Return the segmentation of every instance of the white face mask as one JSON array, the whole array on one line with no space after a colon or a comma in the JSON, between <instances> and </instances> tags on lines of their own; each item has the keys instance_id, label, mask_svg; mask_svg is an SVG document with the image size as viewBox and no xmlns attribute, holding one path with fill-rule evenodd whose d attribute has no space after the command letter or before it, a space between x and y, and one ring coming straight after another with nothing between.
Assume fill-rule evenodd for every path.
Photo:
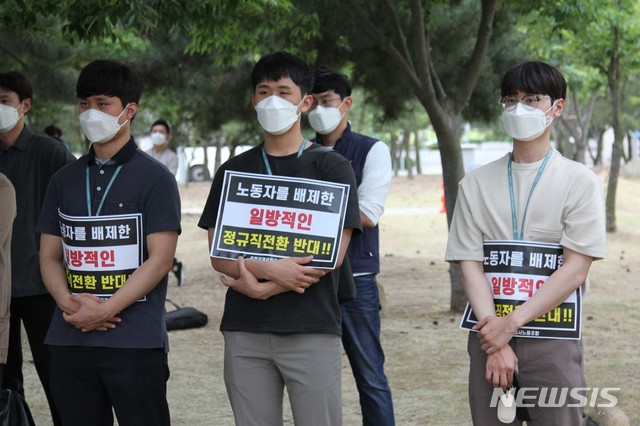
<instances>
[{"instance_id":1,"label":"white face mask","mask_svg":"<svg viewBox=\"0 0 640 426\"><path fill-rule=\"evenodd\" d=\"M318 104L308 115L309 122L312 128L319 134L326 135L335 130L338 126L344 114L340 112L339 107L324 107Z\"/></svg>"},{"instance_id":2,"label":"white face mask","mask_svg":"<svg viewBox=\"0 0 640 426\"><path fill-rule=\"evenodd\" d=\"M6 133L12 130L16 125L21 117L16 108L6 105L0 103L0 133Z\"/></svg>"},{"instance_id":3,"label":"white face mask","mask_svg":"<svg viewBox=\"0 0 640 426\"><path fill-rule=\"evenodd\" d=\"M159 132L155 132L150 135L151 139L154 146L158 146L163 144L167 141L165 135Z\"/></svg>"},{"instance_id":4,"label":"white face mask","mask_svg":"<svg viewBox=\"0 0 640 426\"><path fill-rule=\"evenodd\" d=\"M547 117L545 114L555 106L555 101L548 110L544 111L534 107L525 107L522 103L518 103L514 108L503 110L503 117L504 127L508 135L517 140L524 141L530 141L535 139L542 135L547 127L552 123L554 117Z\"/></svg>"},{"instance_id":5,"label":"white face mask","mask_svg":"<svg viewBox=\"0 0 640 426\"><path fill-rule=\"evenodd\" d=\"M297 110L304 100L304 98L297 106L286 100L278 96L272 95L261 101L255 106L258 120L265 131L274 135L280 135L286 133L296 122L300 114Z\"/></svg>"},{"instance_id":6,"label":"white face mask","mask_svg":"<svg viewBox=\"0 0 640 426\"><path fill-rule=\"evenodd\" d=\"M127 104L120 115L116 117L95 109L90 109L79 115L79 119L82 130L91 143L104 143L112 140L119 130L123 126L127 123L128 119L122 124L118 123L119 118L123 115L129 105Z\"/></svg>"}]
</instances>

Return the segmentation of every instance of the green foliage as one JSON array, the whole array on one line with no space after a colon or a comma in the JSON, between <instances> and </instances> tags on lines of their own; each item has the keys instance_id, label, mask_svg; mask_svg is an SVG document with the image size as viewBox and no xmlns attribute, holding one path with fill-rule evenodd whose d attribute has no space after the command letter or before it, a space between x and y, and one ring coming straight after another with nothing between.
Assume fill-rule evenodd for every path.
<instances>
[{"instance_id":1,"label":"green foliage","mask_svg":"<svg viewBox=\"0 0 640 426\"><path fill-rule=\"evenodd\" d=\"M506 9L499 9L496 14L492 39L485 60L482 65L479 83L475 88L467 107L462 112L463 118L476 126L498 128L498 134L491 133L487 140L500 140L504 138L504 133L501 122L495 125L496 120L500 121L502 109L498 101L500 97L500 87L501 77L508 68L528 58L530 54L524 46L524 40L526 36L517 30L521 25L522 15ZM439 55L446 56L448 51L444 50ZM459 78L464 78L464 70Z\"/></svg>"},{"instance_id":2,"label":"green foliage","mask_svg":"<svg viewBox=\"0 0 640 426\"><path fill-rule=\"evenodd\" d=\"M209 140L209 134L229 121L247 119L253 112L249 102L248 78L250 67L266 50L281 49L303 51L306 41L316 32L317 22L313 16L300 14L286 1L258 0L225 1L209 0L192 1L180 0L99 0L93 1L62 0L5 2L0 5L0 38L2 45L0 60L3 69L19 69L34 80L37 97L31 119L35 122L58 122L56 103L75 104L74 87L79 69L95 58L110 58L131 64L143 76L144 88L139 117L134 124L134 132L146 133L151 122L159 116L166 117L187 135L199 140ZM76 134L77 123L76 119L71 129L63 129L65 134ZM306 53L307 60L314 58Z\"/></svg>"},{"instance_id":3,"label":"green foliage","mask_svg":"<svg viewBox=\"0 0 640 426\"><path fill-rule=\"evenodd\" d=\"M182 134L179 141L197 140L206 141L220 128L238 135L259 131L251 105L248 77L252 64L267 51L290 49L316 66L324 65L341 70L351 76L358 98L353 118L363 122L361 130L380 134L396 127L427 125L428 117L416 104L413 89L398 67L348 14L346 3L357 4L390 40L396 36L389 4L395 9L413 59L417 51L414 47L421 35L411 32L411 9L408 1L385 2L322 0L93 0L17 0L0 3L0 69L18 69L33 79L36 95L31 121L38 124L61 123L65 135L81 146L76 117L66 120L62 117L75 111L74 85L79 69L94 58L107 57L132 64L144 80L144 92L134 130L146 133L152 120L166 117ZM542 59L560 67L573 90L585 97L606 87L606 76L613 26L621 27L624 39L619 53L625 72L627 106L637 106L637 97L632 97L638 66L638 0L542 0L535 2L502 2L496 14L491 44L481 68L480 80L461 115L464 120L491 130L488 137L500 135L499 78L508 67L524 59ZM477 30L480 2L475 0L422 2L425 24L436 74L450 99L455 99L467 76L467 68ZM604 126L610 105L602 104L593 120ZM639 122L635 108L625 108L625 122Z\"/></svg>"},{"instance_id":4,"label":"green foliage","mask_svg":"<svg viewBox=\"0 0 640 426\"><path fill-rule=\"evenodd\" d=\"M569 1L548 1L527 3L530 12L524 16L520 31L527 33L526 44L528 48L542 59L560 67L568 80L569 90L577 92L584 104L591 95L598 94L604 99L607 93L608 75L612 55L616 54L620 61L622 85L629 80L633 81L640 70L640 2L636 0L573 0ZM610 122L610 106L601 101L594 113L594 127L603 128ZM625 90L622 107L626 121L632 126L640 120L636 109L627 107L628 102L632 101L633 91ZM621 40L617 51L613 51L614 28L620 28Z\"/></svg>"}]
</instances>

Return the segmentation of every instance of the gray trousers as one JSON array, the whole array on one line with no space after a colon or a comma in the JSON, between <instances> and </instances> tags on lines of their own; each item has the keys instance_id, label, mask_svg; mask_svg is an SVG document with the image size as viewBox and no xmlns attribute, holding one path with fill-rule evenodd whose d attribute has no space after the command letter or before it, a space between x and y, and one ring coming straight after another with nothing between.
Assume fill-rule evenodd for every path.
<instances>
[{"instance_id":1,"label":"gray trousers","mask_svg":"<svg viewBox=\"0 0 640 426\"><path fill-rule=\"evenodd\" d=\"M234 414L236 426L279 426L283 424L283 392L286 385L295 424L302 426L342 426L341 375L341 344L339 336L330 334L280 334L235 332L223 331L225 343L224 376L227 392Z\"/></svg>"},{"instance_id":2,"label":"gray trousers","mask_svg":"<svg viewBox=\"0 0 640 426\"><path fill-rule=\"evenodd\" d=\"M555 388L585 388L583 366L582 340L574 340L519 338L513 338L509 343L518 359L519 371L519 384L521 388L540 388L544 387ZM490 406L494 388L485 379L486 355L481 349L476 332L469 332L468 349L470 360L469 385L469 399L473 423L480 426L505 426L497 418L497 408ZM524 400L528 405L535 402L536 406L527 408L532 419L526 425L533 426L581 426L583 407L568 407L567 404L575 404L580 402L568 396L563 407L538 407L538 398ZM526 391L527 396L540 394L535 391ZM549 401L550 391L546 391L544 400ZM517 418L511 425L519 425ZM555 401L561 401L556 396Z\"/></svg>"}]
</instances>

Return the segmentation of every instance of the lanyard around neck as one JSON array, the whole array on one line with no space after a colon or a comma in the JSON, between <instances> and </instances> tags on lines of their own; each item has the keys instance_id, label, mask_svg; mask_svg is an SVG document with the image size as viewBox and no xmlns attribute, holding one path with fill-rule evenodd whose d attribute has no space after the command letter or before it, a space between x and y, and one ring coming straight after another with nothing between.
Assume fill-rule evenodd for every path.
<instances>
[{"instance_id":1,"label":"lanyard around neck","mask_svg":"<svg viewBox=\"0 0 640 426\"><path fill-rule=\"evenodd\" d=\"M106 188L103 194L97 210L95 216L99 216L104 203L108 193L118 174L124 165L122 164L117 167ZM87 208L88 216L92 216L91 205L90 185L89 170L89 166L87 166L86 171L86 190Z\"/></svg>"},{"instance_id":2,"label":"lanyard around neck","mask_svg":"<svg viewBox=\"0 0 640 426\"><path fill-rule=\"evenodd\" d=\"M533 192L544 170L553 151L553 148L549 148L539 169L538 170L531 187L527 200L523 214L520 233L518 233L518 227L514 191L513 187L512 164L512 154L509 155L508 166L508 180L511 211L512 218L513 236L514 240L523 240L525 220L530 200Z\"/></svg>"},{"instance_id":3,"label":"lanyard around neck","mask_svg":"<svg viewBox=\"0 0 640 426\"><path fill-rule=\"evenodd\" d=\"M261 150L263 161L265 165L268 175L273 175L271 167L269 163L267 155L263 144L261 148ZM300 158L303 152L307 142L307 138L303 138L303 140L298 151L297 156L296 158Z\"/></svg>"}]
</instances>

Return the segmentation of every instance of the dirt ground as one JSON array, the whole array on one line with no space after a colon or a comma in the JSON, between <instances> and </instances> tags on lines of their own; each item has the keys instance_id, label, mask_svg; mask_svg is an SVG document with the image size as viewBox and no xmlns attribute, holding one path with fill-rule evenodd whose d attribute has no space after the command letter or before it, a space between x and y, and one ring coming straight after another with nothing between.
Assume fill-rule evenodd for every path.
<instances>
[{"instance_id":1,"label":"dirt ground","mask_svg":"<svg viewBox=\"0 0 640 426\"><path fill-rule=\"evenodd\" d=\"M412 180L405 177L395 177L381 225L382 270L379 279L385 291L382 338L387 358L386 368L393 394L398 425L470 425L467 402L467 376L466 333L458 328L459 315L449 312L449 290L448 265L443 259L447 233L445 215L441 213L441 176L420 176ZM208 182L181 187L184 210L190 214L183 215L183 233L180 238L177 257L187 264L187 279L181 288L170 278L169 298L180 305L196 307L209 315L210 324L200 329L170 332L170 361L171 377L168 386L170 408L174 425L234 425L224 386L222 368L223 348L222 337L218 329L223 307L224 288L208 262L206 232L195 227L209 188ZM618 233L608 235L608 258L592 266L590 293L586 297L584 309L585 360L588 386L622 388L616 395L619 407L631 418L631 424L640 424L637 341L635 337L640 324L638 309L638 259L640 252L638 222L640 218L640 182L621 180L618 192ZM39 426L50 424L46 404L33 370L30 354L25 353L27 398ZM343 423L348 426L361 424L357 394L348 361L343 358ZM285 401L286 424L293 424Z\"/></svg>"}]
</instances>

